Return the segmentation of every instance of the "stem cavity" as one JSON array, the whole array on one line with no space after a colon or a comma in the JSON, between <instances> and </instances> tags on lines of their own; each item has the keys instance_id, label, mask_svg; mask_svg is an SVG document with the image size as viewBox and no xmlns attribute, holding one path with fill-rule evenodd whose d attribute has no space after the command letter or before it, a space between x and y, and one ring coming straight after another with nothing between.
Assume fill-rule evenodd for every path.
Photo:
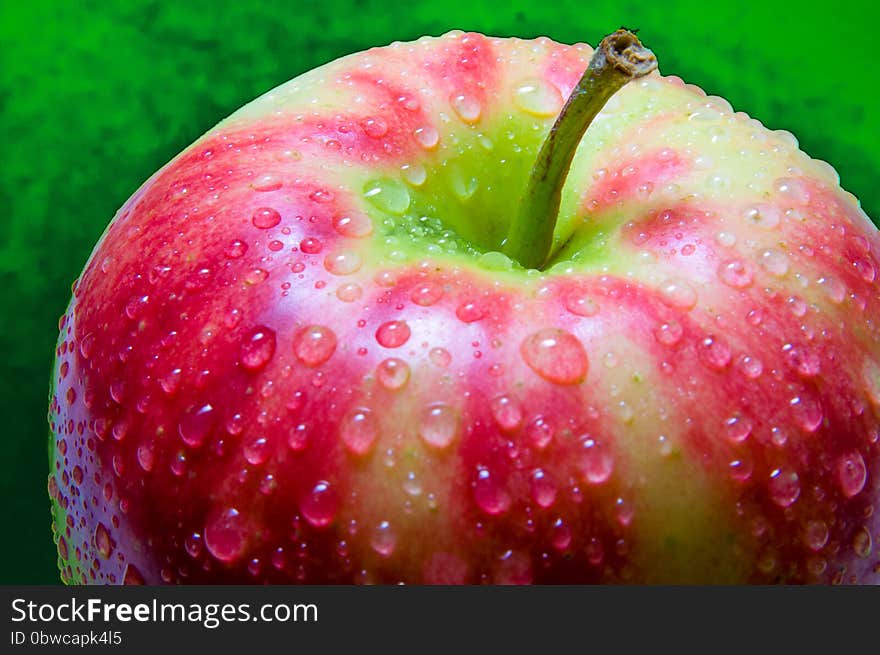
<instances>
[{"instance_id":1,"label":"stem cavity","mask_svg":"<svg viewBox=\"0 0 880 655\"><path fill-rule=\"evenodd\" d=\"M516 216L513 221L503 246L503 252L526 268L541 269L551 256L554 230L557 222L562 190L576 150L586 130L611 96L630 81L648 74L657 68L656 58L650 50L644 47L633 32L622 28L603 39L595 51L587 69L567 100L544 142L532 170Z\"/></svg>"}]
</instances>

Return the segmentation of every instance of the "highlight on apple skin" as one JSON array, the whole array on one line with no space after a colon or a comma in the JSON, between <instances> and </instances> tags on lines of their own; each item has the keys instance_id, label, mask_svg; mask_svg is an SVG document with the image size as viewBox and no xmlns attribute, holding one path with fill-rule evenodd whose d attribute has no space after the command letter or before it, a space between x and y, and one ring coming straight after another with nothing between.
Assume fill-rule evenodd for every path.
<instances>
[{"instance_id":1,"label":"highlight on apple skin","mask_svg":"<svg viewBox=\"0 0 880 655\"><path fill-rule=\"evenodd\" d=\"M49 490L62 579L68 583L880 583L878 475L880 467L880 235L829 165L805 155L790 132L773 131L681 79L652 73L622 86L591 121L560 184L540 271L504 254L540 149L594 53L592 47L455 32L347 56L287 82L231 115L150 178L115 215L76 282L61 327L52 382Z\"/></svg>"}]
</instances>

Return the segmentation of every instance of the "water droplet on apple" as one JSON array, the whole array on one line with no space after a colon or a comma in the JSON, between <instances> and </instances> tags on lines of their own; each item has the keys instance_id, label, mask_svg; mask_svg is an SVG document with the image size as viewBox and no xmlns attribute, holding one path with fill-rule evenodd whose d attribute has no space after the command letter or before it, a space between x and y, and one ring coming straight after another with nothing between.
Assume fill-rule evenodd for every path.
<instances>
[{"instance_id":1,"label":"water droplet on apple","mask_svg":"<svg viewBox=\"0 0 880 655\"><path fill-rule=\"evenodd\" d=\"M867 478L867 469L862 455L857 451L852 451L842 456L838 462L837 467L837 475L841 489L845 497L851 498L857 495L864 489Z\"/></svg>"},{"instance_id":2,"label":"water droplet on apple","mask_svg":"<svg viewBox=\"0 0 880 655\"><path fill-rule=\"evenodd\" d=\"M508 432L516 430L522 422L523 417L522 410L520 403L512 396L505 394L493 399L490 404L491 411L494 419L501 429Z\"/></svg>"},{"instance_id":3,"label":"water droplet on apple","mask_svg":"<svg viewBox=\"0 0 880 655\"><path fill-rule=\"evenodd\" d=\"M447 367L452 362L452 357L448 350L439 347L437 348L432 348L429 352L429 360L436 366L443 368Z\"/></svg>"},{"instance_id":4,"label":"water droplet on apple","mask_svg":"<svg viewBox=\"0 0 880 655\"><path fill-rule=\"evenodd\" d=\"M377 420L371 411L366 408L358 408L351 411L343 418L340 429L340 435L343 443L350 452L357 456L364 456L372 450L379 435L379 428Z\"/></svg>"},{"instance_id":5,"label":"water droplet on apple","mask_svg":"<svg viewBox=\"0 0 880 655\"><path fill-rule=\"evenodd\" d=\"M401 167L401 173L405 182L414 187L420 187L425 183L427 176L427 172L424 166L420 164L406 164Z\"/></svg>"},{"instance_id":6,"label":"water droplet on apple","mask_svg":"<svg viewBox=\"0 0 880 655\"><path fill-rule=\"evenodd\" d=\"M548 446L553 438L554 430L549 420L539 415L532 418L529 422L525 430L527 440L531 445L541 451Z\"/></svg>"},{"instance_id":7,"label":"water droplet on apple","mask_svg":"<svg viewBox=\"0 0 880 655\"><path fill-rule=\"evenodd\" d=\"M344 215L336 216L333 220L334 229L342 236L352 238L362 238L370 235L373 230L373 225L371 219L363 213L357 212L352 212Z\"/></svg>"},{"instance_id":8,"label":"water droplet on apple","mask_svg":"<svg viewBox=\"0 0 880 655\"><path fill-rule=\"evenodd\" d=\"M304 451L308 444L309 438L307 427L305 424L298 424L288 432L287 444L291 451L298 452Z\"/></svg>"},{"instance_id":9,"label":"water droplet on apple","mask_svg":"<svg viewBox=\"0 0 880 655\"><path fill-rule=\"evenodd\" d=\"M331 523L335 516L338 508L338 499L335 491L327 481L320 481L305 495L300 504L300 508L303 516L310 525L317 528L325 527Z\"/></svg>"},{"instance_id":10,"label":"water droplet on apple","mask_svg":"<svg viewBox=\"0 0 880 655\"><path fill-rule=\"evenodd\" d=\"M477 477L473 485L474 500L479 508L485 513L491 516L497 516L505 513L510 508L511 498L508 492L496 478L492 475L487 467L479 467Z\"/></svg>"},{"instance_id":11,"label":"water droplet on apple","mask_svg":"<svg viewBox=\"0 0 880 655\"><path fill-rule=\"evenodd\" d=\"M276 210L266 207L261 207L254 211L251 218L252 224L259 229L268 229L277 226L281 221L281 216Z\"/></svg>"},{"instance_id":12,"label":"water droplet on apple","mask_svg":"<svg viewBox=\"0 0 880 655\"><path fill-rule=\"evenodd\" d=\"M388 126L385 120L379 116L362 120L361 125L366 135L372 138L380 138L386 135L388 131Z\"/></svg>"},{"instance_id":13,"label":"water droplet on apple","mask_svg":"<svg viewBox=\"0 0 880 655\"><path fill-rule=\"evenodd\" d=\"M743 212L743 217L748 224L765 229L772 229L779 225L781 216L780 211L776 206L766 203L750 204Z\"/></svg>"},{"instance_id":14,"label":"water droplet on apple","mask_svg":"<svg viewBox=\"0 0 880 655\"><path fill-rule=\"evenodd\" d=\"M656 340L662 345L670 347L675 345L682 339L684 331L682 327L678 322L673 320L664 322L654 328L653 332Z\"/></svg>"},{"instance_id":15,"label":"water droplet on apple","mask_svg":"<svg viewBox=\"0 0 880 655\"><path fill-rule=\"evenodd\" d=\"M730 349L725 342L714 336L707 336L701 343L700 355L705 364L712 369L718 371L724 370L731 361L731 353Z\"/></svg>"},{"instance_id":16,"label":"water droplet on apple","mask_svg":"<svg viewBox=\"0 0 880 655\"><path fill-rule=\"evenodd\" d=\"M862 526L854 534L852 543L853 551L860 559L866 559L870 556L873 549L872 538L870 533L866 527Z\"/></svg>"},{"instance_id":17,"label":"water droplet on apple","mask_svg":"<svg viewBox=\"0 0 880 655\"><path fill-rule=\"evenodd\" d=\"M418 285L411 292L410 297L413 303L420 306L431 306L440 300L444 293L442 285L431 282Z\"/></svg>"},{"instance_id":18,"label":"water droplet on apple","mask_svg":"<svg viewBox=\"0 0 880 655\"><path fill-rule=\"evenodd\" d=\"M184 443L191 447L196 447L200 446L213 426L215 417L214 412L214 407L210 404L206 403L193 409L184 416L179 423L178 430L180 436Z\"/></svg>"},{"instance_id":19,"label":"water droplet on apple","mask_svg":"<svg viewBox=\"0 0 880 655\"><path fill-rule=\"evenodd\" d=\"M513 101L515 105L523 111L533 116L544 118L556 116L562 107L563 99L559 90L547 81L539 78L530 78L522 82L515 88Z\"/></svg>"},{"instance_id":20,"label":"water droplet on apple","mask_svg":"<svg viewBox=\"0 0 880 655\"><path fill-rule=\"evenodd\" d=\"M262 192L267 192L276 190L282 187L282 181L272 174L266 174L259 177L252 182L251 186L255 191Z\"/></svg>"},{"instance_id":21,"label":"water droplet on apple","mask_svg":"<svg viewBox=\"0 0 880 655\"><path fill-rule=\"evenodd\" d=\"M397 541L397 536L391 525L388 521L381 521L373 532L370 542L372 549L377 553L383 557L388 557L392 555L395 549Z\"/></svg>"},{"instance_id":22,"label":"water droplet on apple","mask_svg":"<svg viewBox=\"0 0 880 655\"><path fill-rule=\"evenodd\" d=\"M264 326L258 326L252 330L244 340L240 350L240 360L243 367L250 372L258 371L265 367L274 355L276 347L276 336L274 330Z\"/></svg>"},{"instance_id":23,"label":"water droplet on apple","mask_svg":"<svg viewBox=\"0 0 880 655\"><path fill-rule=\"evenodd\" d=\"M829 530L827 525L824 521L818 520L811 520L806 523L804 530L804 543L812 551L817 552L821 550L827 543L829 539Z\"/></svg>"},{"instance_id":24,"label":"water droplet on apple","mask_svg":"<svg viewBox=\"0 0 880 655\"><path fill-rule=\"evenodd\" d=\"M437 449L443 449L449 446L457 435L459 427L459 416L455 409L444 403L431 403L421 412L419 426L419 437L428 445Z\"/></svg>"},{"instance_id":25,"label":"water droplet on apple","mask_svg":"<svg viewBox=\"0 0 880 655\"><path fill-rule=\"evenodd\" d=\"M582 291L574 291L567 296L565 302L566 309L573 314L584 317L591 317L597 315L600 310L600 306L588 292Z\"/></svg>"},{"instance_id":26,"label":"water droplet on apple","mask_svg":"<svg viewBox=\"0 0 880 655\"><path fill-rule=\"evenodd\" d=\"M440 136L438 131L433 126L424 126L414 130L413 135L418 144L423 148L427 150L432 150L438 146Z\"/></svg>"},{"instance_id":27,"label":"water droplet on apple","mask_svg":"<svg viewBox=\"0 0 880 655\"><path fill-rule=\"evenodd\" d=\"M796 422L805 432L811 433L816 431L822 423L823 417L823 413L820 401L805 392L792 398L789 403Z\"/></svg>"},{"instance_id":28,"label":"water droplet on apple","mask_svg":"<svg viewBox=\"0 0 880 655\"><path fill-rule=\"evenodd\" d=\"M396 358L389 358L384 360L378 365L376 373L379 383L387 389L394 390L402 388L407 382L410 376L410 368L407 363L400 359Z\"/></svg>"},{"instance_id":29,"label":"water droplet on apple","mask_svg":"<svg viewBox=\"0 0 880 655\"><path fill-rule=\"evenodd\" d=\"M382 324L376 331L376 339L379 344L386 348L396 348L401 346L407 342L411 335L411 331L407 323L401 320L394 320Z\"/></svg>"},{"instance_id":30,"label":"water droplet on apple","mask_svg":"<svg viewBox=\"0 0 880 655\"><path fill-rule=\"evenodd\" d=\"M509 271L513 269L515 263L503 253L496 251L488 251L479 256L477 260L477 265L484 270L493 271Z\"/></svg>"},{"instance_id":31,"label":"water droplet on apple","mask_svg":"<svg viewBox=\"0 0 880 655\"><path fill-rule=\"evenodd\" d=\"M582 344L573 334L557 328L545 328L526 338L521 345L521 353L526 364L543 379L558 384L580 384L588 373L588 356Z\"/></svg>"},{"instance_id":32,"label":"water droplet on apple","mask_svg":"<svg viewBox=\"0 0 880 655\"><path fill-rule=\"evenodd\" d=\"M376 207L385 212L397 215L403 215L410 206L411 198L409 190L400 181L389 178L383 178L368 182L364 188L364 196Z\"/></svg>"},{"instance_id":33,"label":"water droplet on apple","mask_svg":"<svg viewBox=\"0 0 880 655\"><path fill-rule=\"evenodd\" d=\"M725 424L727 439L733 443L742 443L749 437L752 431L753 427L751 420L745 417L738 416L734 416L726 419Z\"/></svg>"},{"instance_id":34,"label":"water droplet on apple","mask_svg":"<svg viewBox=\"0 0 880 655\"><path fill-rule=\"evenodd\" d=\"M144 443L137 448L136 457L138 463L142 470L148 473L152 471L155 463L155 453L152 444Z\"/></svg>"},{"instance_id":35,"label":"water droplet on apple","mask_svg":"<svg viewBox=\"0 0 880 655\"><path fill-rule=\"evenodd\" d=\"M530 477L530 492L532 500L540 507L546 509L550 507L554 504L557 494L557 490L551 479L541 468L534 470Z\"/></svg>"},{"instance_id":36,"label":"water droplet on apple","mask_svg":"<svg viewBox=\"0 0 880 655\"><path fill-rule=\"evenodd\" d=\"M342 276L352 274L361 269L363 261L361 255L354 251L348 250L330 252L324 259L324 267L330 274Z\"/></svg>"},{"instance_id":37,"label":"water droplet on apple","mask_svg":"<svg viewBox=\"0 0 880 655\"><path fill-rule=\"evenodd\" d=\"M361 298L363 293L362 289L357 283L347 283L342 285L337 289L336 294L338 299L344 302L354 302Z\"/></svg>"},{"instance_id":38,"label":"water droplet on apple","mask_svg":"<svg viewBox=\"0 0 880 655\"><path fill-rule=\"evenodd\" d=\"M696 304L697 298L697 293L687 281L679 279L669 279L660 284L661 301L668 306L680 309L689 310L693 308Z\"/></svg>"},{"instance_id":39,"label":"water droplet on apple","mask_svg":"<svg viewBox=\"0 0 880 655\"><path fill-rule=\"evenodd\" d=\"M305 254L317 254L321 252L323 245L320 240L314 237L307 237L302 239L299 245L300 250Z\"/></svg>"},{"instance_id":40,"label":"water droplet on apple","mask_svg":"<svg viewBox=\"0 0 880 655\"><path fill-rule=\"evenodd\" d=\"M94 535L96 548L100 556L105 559L108 559L112 553L114 549L113 543L108 530L104 524L98 521Z\"/></svg>"},{"instance_id":41,"label":"water droplet on apple","mask_svg":"<svg viewBox=\"0 0 880 655\"><path fill-rule=\"evenodd\" d=\"M787 467L782 467L773 470L771 473L768 488L771 499L774 503L781 507L787 507L793 504L798 498L801 492L799 476L794 470Z\"/></svg>"},{"instance_id":42,"label":"water droplet on apple","mask_svg":"<svg viewBox=\"0 0 880 655\"><path fill-rule=\"evenodd\" d=\"M778 277L783 277L789 272L789 259L787 255L781 252L771 249L763 251L760 255L760 261L762 268L772 275Z\"/></svg>"},{"instance_id":43,"label":"water droplet on apple","mask_svg":"<svg viewBox=\"0 0 880 655\"><path fill-rule=\"evenodd\" d=\"M211 513L204 529L205 544L209 552L217 559L223 562L233 562L241 556L245 546L246 533L241 516L238 510L234 508L227 508Z\"/></svg>"},{"instance_id":44,"label":"water droplet on apple","mask_svg":"<svg viewBox=\"0 0 880 655\"><path fill-rule=\"evenodd\" d=\"M754 468L751 461L748 457L744 456L734 460L729 463L729 472L732 479L738 482L745 482L751 478Z\"/></svg>"},{"instance_id":45,"label":"water droplet on apple","mask_svg":"<svg viewBox=\"0 0 880 655\"><path fill-rule=\"evenodd\" d=\"M335 333L328 327L313 325L303 329L295 336L293 344L294 353L298 360L307 366L314 368L326 362L336 350L337 340Z\"/></svg>"},{"instance_id":46,"label":"water droplet on apple","mask_svg":"<svg viewBox=\"0 0 880 655\"><path fill-rule=\"evenodd\" d=\"M718 269L718 275L723 283L733 288L742 289L749 287L753 281L753 272L750 265L740 260L729 260L722 263Z\"/></svg>"},{"instance_id":47,"label":"water droplet on apple","mask_svg":"<svg viewBox=\"0 0 880 655\"><path fill-rule=\"evenodd\" d=\"M465 323L471 323L481 320L487 316L487 307L478 300L467 300L459 305L455 311L457 318Z\"/></svg>"},{"instance_id":48,"label":"water droplet on apple","mask_svg":"<svg viewBox=\"0 0 880 655\"><path fill-rule=\"evenodd\" d=\"M592 485L600 485L607 481L613 472L614 464L614 457L606 446L588 435L582 435L580 442L580 448L577 454L577 465L583 480Z\"/></svg>"},{"instance_id":49,"label":"water droplet on apple","mask_svg":"<svg viewBox=\"0 0 880 655\"><path fill-rule=\"evenodd\" d=\"M450 102L455 112L463 122L470 124L474 124L480 119L482 108L479 99L467 94L464 93L460 94L455 94L450 98Z\"/></svg>"}]
</instances>

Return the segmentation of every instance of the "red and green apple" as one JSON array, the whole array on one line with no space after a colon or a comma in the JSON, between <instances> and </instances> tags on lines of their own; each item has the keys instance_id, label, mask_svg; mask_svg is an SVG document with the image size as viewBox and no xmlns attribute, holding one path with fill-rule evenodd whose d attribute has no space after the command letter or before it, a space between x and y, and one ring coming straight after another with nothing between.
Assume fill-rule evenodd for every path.
<instances>
[{"instance_id":1,"label":"red and green apple","mask_svg":"<svg viewBox=\"0 0 880 655\"><path fill-rule=\"evenodd\" d=\"M791 133L771 130L698 88L654 71L656 61L631 33L619 30L597 48L456 32L350 55L287 82L234 113L151 177L119 211L94 249L61 322L51 400L50 487L61 577L68 583L317 583L878 582L880 438L880 235L829 165L806 156Z\"/></svg>"}]
</instances>

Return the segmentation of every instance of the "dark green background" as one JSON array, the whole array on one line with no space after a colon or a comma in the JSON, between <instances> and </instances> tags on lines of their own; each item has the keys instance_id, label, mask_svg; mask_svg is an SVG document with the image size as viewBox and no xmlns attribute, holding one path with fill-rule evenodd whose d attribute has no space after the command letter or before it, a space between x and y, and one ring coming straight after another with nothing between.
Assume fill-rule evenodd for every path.
<instances>
[{"instance_id":1,"label":"dark green background","mask_svg":"<svg viewBox=\"0 0 880 655\"><path fill-rule=\"evenodd\" d=\"M869 216L880 218L878 86L880 79L871 32L880 16L875 2L727 2L692 0L677 2L511 0L499 3L447 0L396 6L389 0L324 0L320 2L124 2L0 2L0 349L0 418L2 422L0 480L4 533L0 543L0 583L51 583L57 581L46 490L47 391L58 317L63 313L72 283L110 217L143 180L221 118L255 96L300 73L339 56L368 47L458 28L525 37L547 35L562 42L592 42L621 25L637 29L659 56L662 72L678 74L773 127L795 132L805 151L836 166L844 187L859 196Z\"/></svg>"}]
</instances>

